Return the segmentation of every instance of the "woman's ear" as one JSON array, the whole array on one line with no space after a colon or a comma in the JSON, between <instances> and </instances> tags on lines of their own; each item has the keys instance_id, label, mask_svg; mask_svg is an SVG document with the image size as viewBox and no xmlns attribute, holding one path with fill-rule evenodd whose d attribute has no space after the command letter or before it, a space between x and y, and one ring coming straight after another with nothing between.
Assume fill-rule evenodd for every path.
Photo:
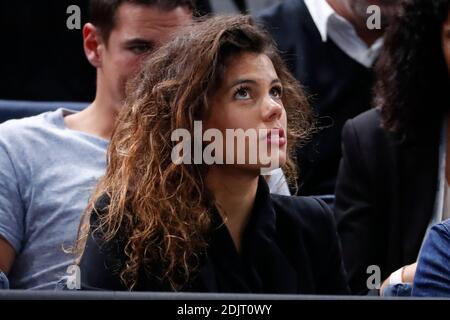
<instances>
[{"instance_id":1,"label":"woman's ear","mask_svg":"<svg viewBox=\"0 0 450 320\"><path fill-rule=\"evenodd\" d=\"M103 42L97 28L91 23L86 23L83 28L83 38L84 50L87 58L90 63L96 68L100 68L102 64L102 59L100 47L103 43Z\"/></svg>"}]
</instances>

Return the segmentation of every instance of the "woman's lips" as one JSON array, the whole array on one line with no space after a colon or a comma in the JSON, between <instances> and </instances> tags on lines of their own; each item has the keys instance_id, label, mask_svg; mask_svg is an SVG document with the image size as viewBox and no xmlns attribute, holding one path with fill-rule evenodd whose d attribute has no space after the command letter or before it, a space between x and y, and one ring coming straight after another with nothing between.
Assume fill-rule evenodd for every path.
<instances>
[{"instance_id":1,"label":"woman's lips","mask_svg":"<svg viewBox=\"0 0 450 320\"><path fill-rule=\"evenodd\" d=\"M283 147L286 143L286 138L284 129L280 128L276 128L269 130L269 131L267 135L267 143L270 144L275 144L279 146L279 147Z\"/></svg>"}]
</instances>

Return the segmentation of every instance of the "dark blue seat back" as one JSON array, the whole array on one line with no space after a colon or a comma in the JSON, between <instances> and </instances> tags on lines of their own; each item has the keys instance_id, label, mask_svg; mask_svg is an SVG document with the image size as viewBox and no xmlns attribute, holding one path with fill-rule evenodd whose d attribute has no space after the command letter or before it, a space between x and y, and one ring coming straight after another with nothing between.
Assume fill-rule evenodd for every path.
<instances>
[{"instance_id":1,"label":"dark blue seat back","mask_svg":"<svg viewBox=\"0 0 450 320\"><path fill-rule=\"evenodd\" d=\"M9 289L9 283L8 279L4 273L0 271L0 290L5 289Z\"/></svg>"},{"instance_id":2,"label":"dark blue seat back","mask_svg":"<svg viewBox=\"0 0 450 320\"><path fill-rule=\"evenodd\" d=\"M65 108L73 110L80 111L87 107L90 103L66 102L42 102L26 101L0 100L0 123L12 119L18 119L22 118L36 115L44 112L51 111L55 110L59 108Z\"/></svg>"}]
</instances>

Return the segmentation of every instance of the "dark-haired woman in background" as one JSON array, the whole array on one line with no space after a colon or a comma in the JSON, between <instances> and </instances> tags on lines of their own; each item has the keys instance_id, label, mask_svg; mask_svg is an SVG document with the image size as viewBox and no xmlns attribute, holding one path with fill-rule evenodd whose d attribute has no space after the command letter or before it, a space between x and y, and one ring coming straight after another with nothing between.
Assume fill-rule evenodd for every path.
<instances>
[{"instance_id":1,"label":"dark-haired woman in background","mask_svg":"<svg viewBox=\"0 0 450 320\"><path fill-rule=\"evenodd\" d=\"M450 128L447 124L450 96L449 72L450 58L450 33L446 25L449 12L449 0L409 0L403 2L402 14L396 18L386 36L384 48L377 65L376 108L348 121L343 131L343 152L336 192L336 215L350 287L355 292L362 293L374 287L366 285L370 275L369 266L378 266L381 271L381 280L387 279L382 288L406 282L411 283L415 274L416 261L428 227L450 216L450 189L448 185L450 178Z\"/></svg>"},{"instance_id":2,"label":"dark-haired woman in background","mask_svg":"<svg viewBox=\"0 0 450 320\"><path fill-rule=\"evenodd\" d=\"M205 129L217 129L224 134L226 129L273 129L279 133L278 137L265 135L258 138L258 147L264 144L269 146L271 157L276 157L288 176L294 168L289 158L296 138L305 139L311 127L310 109L300 88L283 64L270 39L245 16L213 18L200 23L152 55L139 75L129 86L129 99L113 136L109 150L107 173L93 197L94 209L90 217L90 228L86 239L81 231L79 245L86 243L80 262L82 287L86 289L164 291L333 294L346 293L347 289L333 216L324 203L317 199L271 195L265 180L260 176L261 158L254 164L175 164L170 157L176 142L171 142L171 133L177 129L187 129L194 138L194 121L202 121ZM231 151L225 146L224 155Z\"/></svg>"},{"instance_id":3,"label":"dark-haired woman in background","mask_svg":"<svg viewBox=\"0 0 450 320\"><path fill-rule=\"evenodd\" d=\"M412 293L413 296L429 296L450 297L450 218L440 223L433 226L429 232L420 254L418 261L417 268ZM449 71L450 71L450 11L448 11L446 20L443 27L442 34L444 54L446 59ZM449 218L448 210L450 210L449 180L450 174L450 166L445 166L445 172L446 182L444 204L444 217ZM449 124L447 118L446 153L446 165L450 160L449 141Z\"/></svg>"}]
</instances>

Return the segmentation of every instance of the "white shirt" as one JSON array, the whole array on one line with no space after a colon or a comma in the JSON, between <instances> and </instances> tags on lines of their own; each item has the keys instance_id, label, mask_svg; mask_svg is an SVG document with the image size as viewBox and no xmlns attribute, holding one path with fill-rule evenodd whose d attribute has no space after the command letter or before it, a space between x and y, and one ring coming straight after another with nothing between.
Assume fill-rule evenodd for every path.
<instances>
[{"instance_id":1,"label":"white shirt","mask_svg":"<svg viewBox=\"0 0 450 320\"><path fill-rule=\"evenodd\" d=\"M379 55L383 44L383 38L377 39L370 48L358 35L353 25L344 18L336 13L334 9L330 6L326 0L304 0L305 3L320 34L324 42L326 42L328 37L345 53L353 59L367 68L371 68Z\"/></svg>"},{"instance_id":2,"label":"white shirt","mask_svg":"<svg viewBox=\"0 0 450 320\"><path fill-rule=\"evenodd\" d=\"M290 196L291 194L285 177L283 172L281 168L279 168L272 171L271 174L266 177L266 180L268 184L270 191L270 193L275 194Z\"/></svg>"}]
</instances>

